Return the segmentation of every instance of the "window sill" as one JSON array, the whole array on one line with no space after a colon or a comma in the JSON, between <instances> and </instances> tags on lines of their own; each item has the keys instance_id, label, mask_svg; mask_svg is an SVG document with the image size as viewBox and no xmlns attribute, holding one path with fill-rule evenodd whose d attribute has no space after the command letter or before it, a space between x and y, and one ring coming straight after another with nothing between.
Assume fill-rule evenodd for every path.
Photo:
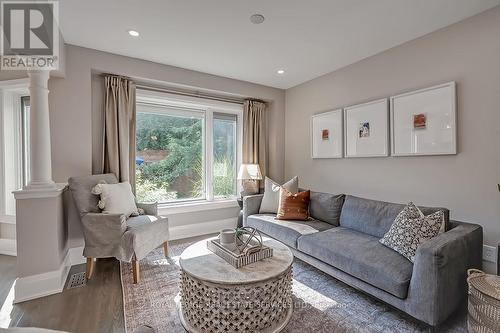
<instances>
[{"instance_id":1,"label":"window sill","mask_svg":"<svg viewBox=\"0 0 500 333\"><path fill-rule=\"evenodd\" d=\"M212 210L228 208L234 208L239 207L235 197L234 199L229 199L217 201L194 202L178 204L159 204L158 209L159 215L168 215L188 213L195 212Z\"/></svg>"}]
</instances>

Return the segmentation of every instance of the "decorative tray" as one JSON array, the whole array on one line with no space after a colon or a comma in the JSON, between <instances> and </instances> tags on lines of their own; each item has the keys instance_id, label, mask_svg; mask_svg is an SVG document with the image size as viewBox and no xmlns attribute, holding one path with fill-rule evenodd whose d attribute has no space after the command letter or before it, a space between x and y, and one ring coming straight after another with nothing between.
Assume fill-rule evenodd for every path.
<instances>
[{"instance_id":1,"label":"decorative tray","mask_svg":"<svg viewBox=\"0 0 500 333\"><path fill-rule=\"evenodd\" d=\"M273 249L267 246L263 245L261 246L259 242L252 240L249 241L249 246L246 251L242 251L236 246L230 249L226 247L220 243L219 239L213 239L207 241L207 248L214 253L229 263L236 268L239 268L244 266L258 261L264 259L269 258L273 256ZM239 246L242 243L238 240Z\"/></svg>"}]
</instances>

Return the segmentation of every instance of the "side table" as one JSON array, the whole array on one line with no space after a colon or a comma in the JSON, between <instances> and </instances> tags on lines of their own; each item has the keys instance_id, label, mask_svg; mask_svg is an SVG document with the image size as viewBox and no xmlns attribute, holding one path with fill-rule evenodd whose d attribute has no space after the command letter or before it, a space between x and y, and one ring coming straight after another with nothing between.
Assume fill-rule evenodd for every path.
<instances>
[{"instance_id":1,"label":"side table","mask_svg":"<svg viewBox=\"0 0 500 333\"><path fill-rule=\"evenodd\" d=\"M218 332L261 333L277 333L283 330L291 318L293 311L292 288L292 269L293 255L289 248L280 242L264 237L263 244L273 248L273 257L250 264L237 269L207 249L207 242L214 238L202 240L190 246L182 252L179 261L181 275L179 284L180 290L180 297L178 307L181 323L188 332L193 333Z\"/></svg>"}]
</instances>

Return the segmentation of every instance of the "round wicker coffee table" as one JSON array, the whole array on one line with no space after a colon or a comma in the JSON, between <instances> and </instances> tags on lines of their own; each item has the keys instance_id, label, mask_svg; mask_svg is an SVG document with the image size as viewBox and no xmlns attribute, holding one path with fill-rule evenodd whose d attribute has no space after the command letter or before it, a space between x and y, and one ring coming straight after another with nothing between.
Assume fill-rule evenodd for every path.
<instances>
[{"instance_id":1,"label":"round wicker coffee table","mask_svg":"<svg viewBox=\"0 0 500 333\"><path fill-rule=\"evenodd\" d=\"M187 248L181 255L180 260L181 274L179 312L181 323L188 332L259 332L263 333L278 332L284 328L290 319L293 311L292 296L292 269L293 255L287 247L279 242L268 238L264 238L264 244L273 248L273 257L259 261L237 269L207 249L207 239L196 243Z\"/></svg>"}]
</instances>

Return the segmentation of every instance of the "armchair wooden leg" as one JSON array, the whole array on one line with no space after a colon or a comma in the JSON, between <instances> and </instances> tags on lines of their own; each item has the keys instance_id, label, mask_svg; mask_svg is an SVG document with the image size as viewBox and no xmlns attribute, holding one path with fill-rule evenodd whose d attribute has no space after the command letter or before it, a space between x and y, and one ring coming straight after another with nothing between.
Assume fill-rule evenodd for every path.
<instances>
[{"instance_id":1,"label":"armchair wooden leg","mask_svg":"<svg viewBox=\"0 0 500 333\"><path fill-rule=\"evenodd\" d=\"M169 256L169 246L168 241L164 242L163 244L165 257L168 258Z\"/></svg>"},{"instance_id":2,"label":"armchair wooden leg","mask_svg":"<svg viewBox=\"0 0 500 333\"><path fill-rule=\"evenodd\" d=\"M94 258L87 258L86 267L86 276L87 280L91 279L92 275L93 275L94 265Z\"/></svg>"},{"instance_id":3,"label":"armchair wooden leg","mask_svg":"<svg viewBox=\"0 0 500 333\"><path fill-rule=\"evenodd\" d=\"M136 284L139 282L140 278L139 262L138 260L134 260L132 261L133 277L133 283Z\"/></svg>"}]
</instances>

